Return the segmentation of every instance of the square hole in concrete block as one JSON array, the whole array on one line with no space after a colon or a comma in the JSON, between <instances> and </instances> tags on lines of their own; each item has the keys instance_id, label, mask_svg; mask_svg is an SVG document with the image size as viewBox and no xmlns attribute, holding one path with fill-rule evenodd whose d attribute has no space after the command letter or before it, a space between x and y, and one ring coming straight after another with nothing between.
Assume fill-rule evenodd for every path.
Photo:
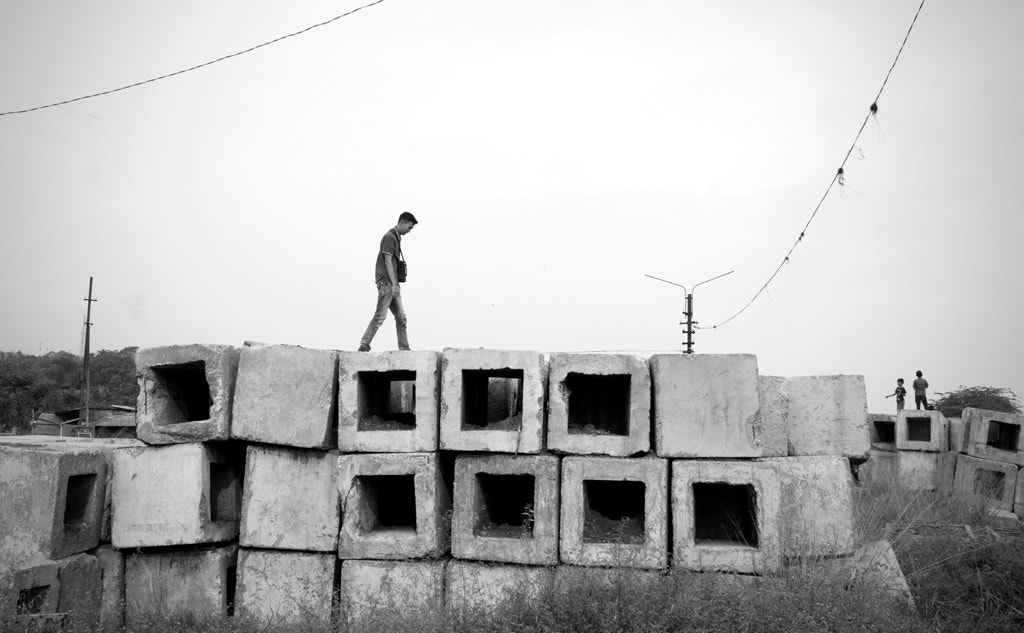
<instances>
[{"instance_id":1,"label":"square hole in concrete block","mask_svg":"<svg viewBox=\"0 0 1024 633\"><path fill-rule=\"evenodd\" d=\"M384 475L360 476L355 479L359 490L359 528L362 533L388 531L416 531L416 510L415 477L412 473L407 475Z\"/></svg>"},{"instance_id":2,"label":"square hole in concrete block","mask_svg":"<svg viewBox=\"0 0 1024 633\"><path fill-rule=\"evenodd\" d=\"M475 535L480 536L500 538L532 538L535 519L535 476L527 474L499 474L477 473L475 493L476 521L473 528Z\"/></svg>"},{"instance_id":3,"label":"square hole in concrete block","mask_svg":"<svg viewBox=\"0 0 1024 633\"><path fill-rule=\"evenodd\" d=\"M931 442L931 417L912 417L908 416L906 420L908 436L907 434L908 441L923 442Z\"/></svg>"},{"instance_id":4,"label":"square hole in concrete block","mask_svg":"<svg viewBox=\"0 0 1024 633\"><path fill-rule=\"evenodd\" d=\"M224 597L226 614L230 616L234 615L237 579L237 565L229 565L224 569L222 579L222 585L225 589L225 593Z\"/></svg>"},{"instance_id":5,"label":"square hole in concrete block","mask_svg":"<svg viewBox=\"0 0 1024 633\"><path fill-rule=\"evenodd\" d=\"M568 430L570 434L618 435L625 436L629 434L629 424L631 375L595 375L569 372L562 385L567 400Z\"/></svg>"},{"instance_id":6,"label":"square hole in concrete block","mask_svg":"<svg viewBox=\"0 0 1024 633\"><path fill-rule=\"evenodd\" d=\"M214 522L226 522L238 521L240 516L239 491L240 486L234 465L227 463L211 463L209 467L209 478L210 520Z\"/></svg>"},{"instance_id":7,"label":"square hole in concrete block","mask_svg":"<svg viewBox=\"0 0 1024 633\"><path fill-rule=\"evenodd\" d=\"M999 471L995 471L983 469L978 469L975 474L974 489L975 494L994 499L1002 499L1004 490L1005 480L1005 473Z\"/></svg>"},{"instance_id":8,"label":"square hole in concrete block","mask_svg":"<svg viewBox=\"0 0 1024 633\"><path fill-rule=\"evenodd\" d=\"M25 588L19 591L16 606L16 615L33 615L41 613L49 594L51 588L48 584L41 586Z\"/></svg>"},{"instance_id":9,"label":"square hole in concrete block","mask_svg":"<svg viewBox=\"0 0 1024 633\"><path fill-rule=\"evenodd\" d=\"M209 420L212 401L209 384L207 380L204 360L175 365L152 366L152 370L158 389L166 398L161 415L157 416L159 425Z\"/></svg>"},{"instance_id":10,"label":"square hole in concrete block","mask_svg":"<svg viewBox=\"0 0 1024 633\"><path fill-rule=\"evenodd\" d=\"M461 426L462 430L520 430L522 422L522 395L524 375L523 370L507 369L485 370L462 370L462 415Z\"/></svg>"},{"instance_id":11,"label":"square hole in concrete block","mask_svg":"<svg viewBox=\"0 0 1024 633\"><path fill-rule=\"evenodd\" d=\"M82 474L69 476L67 482L63 528L66 534L80 531L88 527L91 514L92 503L95 497L97 474Z\"/></svg>"},{"instance_id":12,"label":"square hole in concrete block","mask_svg":"<svg viewBox=\"0 0 1024 633\"><path fill-rule=\"evenodd\" d=\"M617 543L630 544L643 543L645 535L645 499L646 487L643 481L627 481L583 480L584 506L584 525L582 541L594 543Z\"/></svg>"},{"instance_id":13,"label":"square hole in concrete block","mask_svg":"<svg viewBox=\"0 0 1024 633\"><path fill-rule=\"evenodd\" d=\"M382 372L368 371L358 372L358 397L357 401L358 417L358 431L413 430L416 425L415 405L416 393L415 388L416 372L408 369Z\"/></svg>"},{"instance_id":14,"label":"square hole in concrete block","mask_svg":"<svg viewBox=\"0 0 1024 633\"><path fill-rule=\"evenodd\" d=\"M1020 435L1020 425L993 420L988 420L988 426L987 445L994 448L1016 452Z\"/></svg>"},{"instance_id":15,"label":"square hole in concrete block","mask_svg":"<svg viewBox=\"0 0 1024 633\"><path fill-rule=\"evenodd\" d=\"M895 436L896 424L894 421L876 420L874 424L876 443L895 443Z\"/></svg>"},{"instance_id":16,"label":"square hole in concrete block","mask_svg":"<svg viewBox=\"0 0 1024 633\"><path fill-rule=\"evenodd\" d=\"M747 484L736 485L717 482L693 483L693 496L695 541L697 545L728 545L758 547L758 538L756 507L756 492L753 485Z\"/></svg>"}]
</instances>

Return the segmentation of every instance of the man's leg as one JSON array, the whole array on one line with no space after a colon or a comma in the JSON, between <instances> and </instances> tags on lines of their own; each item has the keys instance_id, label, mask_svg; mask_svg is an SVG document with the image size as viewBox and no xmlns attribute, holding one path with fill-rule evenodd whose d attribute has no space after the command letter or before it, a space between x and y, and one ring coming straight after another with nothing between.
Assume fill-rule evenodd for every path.
<instances>
[{"instance_id":1,"label":"man's leg","mask_svg":"<svg viewBox=\"0 0 1024 633\"><path fill-rule=\"evenodd\" d=\"M393 296L393 299L390 304L390 309L395 318L397 332L398 346L400 350L410 350L407 333L407 318L402 301L401 295Z\"/></svg>"},{"instance_id":2,"label":"man's leg","mask_svg":"<svg viewBox=\"0 0 1024 633\"><path fill-rule=\"evenodd\" d=\"M920 410L923 397L919 395L915 395L915 405L917 410Z\"/></svg>"},{"instance_id":3,"label":"man's leg","mask_svg":"<svg viewBox=\"0 0 1024 633\"><path fill-rule=\"evenodd\" d=\"M369 351L371 342L380 326L384 323L389 308L392 302L392 297L391 288L389 283L377 283L378 297L375 312L362 337L360 342L359 351Z\"/></svg>"}]
</instances>

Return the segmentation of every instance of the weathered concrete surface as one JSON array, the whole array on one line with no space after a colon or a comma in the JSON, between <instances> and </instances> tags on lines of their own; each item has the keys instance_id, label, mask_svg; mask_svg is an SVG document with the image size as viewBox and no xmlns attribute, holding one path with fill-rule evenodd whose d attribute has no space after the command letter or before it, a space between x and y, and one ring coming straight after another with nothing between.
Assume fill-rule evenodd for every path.
<instances>
[{"instance_id":1,"label":"weathered concrete surface","mask_svg":"<svg viewBox=\"0 0 1024 633\"><path fill-rule=\"evenodd\" d=\"M540 352L448 348L443 351L441 371L440 449L447 450L536 454L544 449L544 429L545 397L549 366ZM502 379L510 378L512 384L501 385ZM521 390L513 388L521 378Z\"/></svg>"},{"instance_id":2,"label":"weathered concrete surface","mask_svg":"<svg viewBox=\"0 0 1024 633\"><path fill-rule=\"evenodd\" d=\"M853 509L853 481L848 459L840 456L808 456L781 458L770 460L780 470L782 494L779 517L779 531L783 555L788 558L813 558L851 554L854 546Z\"/></svg>"},{"instance_id":3,"label":"weathered concrete surface","mask_svg":"<svg viewBox=\"0 0 1024 633\"><path fill-rule=\"evenodd\" d=\"M969 420L965 421L961 418L949 418L949 451L956 453L967 453L968 448L970 441L970 427Z\"/></svg>"},{"instance_id":4,"label":"weathered concrete surface","mask_svg":"<svg viewBox=\"0 0 1024 633\"><path fill-rule=\"evenodd\" d=\"M326 624L330 621L337 557L333 554L250 549L242 548L238 554L235 612L236 616L249 617L268 624Z\"/></svg>"},{"instance_id":5,"label":"weathered concrete surface","mask_svg":"<svg viewBox=\"0 0 1024 633\"><path fill-rule=\"evenodd\" d=\"M954 486L954 492L960 495L978 497L985 500L988 506L995 509L1013 512L1019 468L1013 464L982 459L960 454L957 458Z\"/></svg>"},{"instance_id":6,"label":"weathered concrete surface","mask_svg":"<svg viewBox=\"0 0 1024 633\"><path fill-rule=\"evenodd\" d=\"M123 551L116 549L109 545L102 545L95 550L95 555L100 565L102 580L102 598L99 616L99 629L105 631L118 631L124 624L125 568L125 556Z\"/></svg>"},{"instance_id":7,"label":"weathered concrete surface","mask_svg":"<svg viewBox=\"0 0 1024 633\"><path fill-rule=\"evenodd\" d=\"M952 491L957 458L957 454L949 452L937 453L930 453L911 451L900 451L897 455L897 485L904 490L940 491L948 493Z\"/></svg>"},{"instance_id":8,"label":"weathered concrete surface","mask_svg":"<svg viewBox=\"0 0 1024 633\"><path fill-rule=\"evenodd\" d=\"M896 448L900 451L945 452L949 451L949 422L939 411L902 410L897 417L896 434Z\"/></svg>"},{"instance_id":9,"label":"weathered concrete surface","mask_svg":"<svg viewBox=\"0 0 1024 633\"><path fill-rule=\"evenodd\" d=\"M121 449L116 452L112 492L113 498L112 540L115 547L123 549L230 541L238 535L239 521L241 461L230 447L217 444L180 444L176 445Z\"/></svg>"},{"instance_id":10,"label":"weathered concrete surface","mask_svg":"<svg viewBox=\"0 0 1024 633\"><path fill-rule=\"evenodd\" d=\"M1024 466L1024 416L965 407L962 414L963 421L970 426L970 440L967 453L973 457Z\"/></svg>"},{"instance_id":11,"label":"weathered concrete surface","mask_svg":"<svg viewBox=\"0 0 1024 633\"><path fill-rule=\"evenodd\" d=\"M760 439L758 379L756 356L743 354L715 355L653 355L650 360L654 394L655 451L661 457L715 457L720 458L765 456Z\"/></svg>"},{"instance_id":12,"label":"weathered concrete surface","mask_svg":"<svg viewBox=\"0 0 1024 633\"><path fill-rule=\"evenodd\" d=\"M888 484L895 485L898 470L897 453L872 448L869 452L868 460L858 466L858 476L861 483L866 485L879 484Z\"/></svg>"},{"instance_id":13,"label":"weathered concrete surface","mask_svg":"<svg viewBox=\"0 0 1024 633\"><path fill-rule=\"evenodd\" d=\"M788 412L789 456L814 455L840 455L848 457L865 457L870 447L870 435L867 423L866 392L863 375L837 375L833 376L817 376L793 377L788 380L789 405Z\"/></svg>"},{"instance_id":14,"label":"weathered concrete surface","mask_svg":"<svg viewBox=\"0 0 1024 633\"><path fill-rule=\"evenodd\" d=\"M867 423L870 436L870 446L872 450L893 452L897 450L896 441L896 428L897 422L896 416L885 414L868 413L867 416Z\"/></svg>"},{"instance_id":15,"label":"weathered concrete surface","mask_svg":"<svg viewBox=\"0 0 1024 633\"><path fill-rule=\"evenodd\" d=\"M36 560L18 564L0 563L0 622L18 616L52 613L57 611L60 589L57 563L46 560Z\"/></svg>"},{"instance_id":16,"label":"weathered concrete surface","mask_svg":"<svg viewBox=\"0 0 1024 633\"><path fill-rule=\"evenodd\" d=\"M574 565L660 569L667 565L668 543L668 460L653 457L629 459L604 457L569 456L564 458L562 464L561 540L560 545L562 562Z\"/></svg>"},{"instance_id":17,"label":"weathered concrete surface","mask_svg":"<svg viewBox=\"0 0 1024 633\"><path fill-rule=\"evenodd\" d=\"M335 386L337 378L337 352L286 345L268 345L257 347L243 347L240 351L237 379L232 406L231 437L261 443L309 448L326 449L336 446L336 432Z\"/></svg>"},{"instance_id":18,"label":"weathered concrete surface","mask_svg":"<svg viewBox=\"0 0 1024 633\"><path fill-rule=\"evenodd\" d=\"M447 552L449 540L446 521L451 505L451 500L442 478L438 453L398 453L394 454L347 454L338 458L338 481L342 518L338 550L339 559L394 559L439 557Z\"/></svg>"},{"instance_id":19,"label":"weathered concrete surface","mask_svg":"<svg viewBox=\"0 0 1024 633\"><path fill-rule=\"evenodd\" d=\"M0 569L41 558L60 558L91 549L99 543L109 469L105 456L84 451L58 450L37 446L6 444L0 446L0 559Z\"/></svg>"},{"instance_id":20,"label":"weathered concrete surface","mask_svg":"<svg viewBox=\"0 0 1024 633\"><path fill-rule=\"evenodd\" d=\"M661 581L665 576L664 571L632 568L605 568L569 565L564 564L556 567L554 571L554 588L557 593L568 596L580 595L596 585L611 590L643 594L648 585Z\"/></svg>"},{"instance_id":21,"label":"weathered concrete surface","mask_svg":"<svg viewBox=\"0 0 1024 633\"><path fill-rule=\"evenodd\" d=\"M137 437L148 444L166 444L200 442L230 439L232 402L240 351L232 346L195 344L140 349L136 356L136 367L140 392L137 401Z\"/></svg>"},{"instance_id":22,"label":"weathered concrete surface","mask_svg":"<svg viewBox=\"0 0 1024 633\"><path fill-rule=\"evenodd\" d=\"M199 619L227 615L229 605L235 601L231 589L234 585L238 545L176 550L155 550L132 553L125 561L125 580L126 622L130 624L148 621L154 617L194 617Z\"/></svg>"},{"instance_id":23,"label":"weathered concrete surface","mask_svg":"<svg viewBox=\"0 0 1024 633\"><path fill-rule=\"evenodd\" d=\"M385 621L395 612L421 612L426 615L439 613L444 605L443 589L446 561L393 561L347 560L342 562L339 591L342 607L347 619L351 621L381 616Z\"/></svg>"},{"instance_id":24,"label":"weathered concrete surface","mask_svg":"<svg viewBox=\"0 0 1024 633\"><path fill-rule=\"evenodd\" d=\"M240 525L239 542L244 547L322 552L333 552L337 547L339 524L339 495L337 485L337 451L321 451L250 445L247 449Z\"/></svg>"},{"instance_id":25,"label":"weathered concrete surface","mask_svg":"<svg viewBox=\"0 0 1024 633\"><path fill-rule=\"evenodd\" d=\"M103 595L101 564L96 557L88 554L78 554L55 561L60 585L57 612L70 614L76 628L89 631L95 630L99 622Z\"/></svg>"},{"instance_id":26,"label":"weathered concrete surface","mask_svg":"<svg viewBox=\"0 0 1024 633\"><path fill-rule=\"evenodd\" d=\"M377 353L341 352L339 358L338 443L341 452L395 453L400 452L432 452L438 449L438 410L440 395L440 355L434 351L405 351L400 350ZM402 392L411 385L412 393Z\"/></svg>"},{"instance_id":27,"label":"weathered concrete surface","mask_svg":"<svg viewBox=\"0 0 1024 633\"><path fill-rule=\"evenodd\" d=\"M458 455L455 465L454 502L451 528L452 536L452 555L457 558L524 564L557 565L559 544L559 458L552 455L535 455L517 456L490 454L486 455Z\"/></svg>"},{"instance_id":28,"label":"weathered concrete surface","mask_svg":"<svg viewBox=\"0 0 1024 633\"><path fill-rule=\"evenodd\" d=\"M1020 476L1020 471L1018 471L1018 480L1015 493L1014 512L1019 516L1024 516L1024 476Z\"/></svg>"},{"instance_id":29,"label":"weathered concrete surface","mask_svg":"<svg viewBox=\"0 0 1024 633\"><path fill-rule=\"evenodd\" d=\"M758 391L759 409L754 428L760 442L763 457L780 457L788 455L788 380L782 377L758 375Z\"/></svg>"},{"instance_id":30,"label":"weathered concrete surface","mask_svg":"<svg viewBox=\"0 0 1024 633\"><path fill-rule=\"evenodd\" d=\"M650 370L646 361L638 357L619 355L553 353L550 357L548 400L547 445L549 450L562 453L587 455L591 454L624 457L645 453L650 450L651 390Z\"/></svg>"},{"instance_id":31,"label":"weathered concrete surface","mask_svg":"<svg viewBox=\"0 0 1024 633\"><path fill-rule=\"evenodd\" d=\"M780 543L781 478L777 467L769 462L741 461L698 461L678 460L672 462L672 476L673 566L695 571L726 571L740 573L766 574L777 570L782 559ZM698 488L697 484L711 484L715 486Z\"/></svg>"},{"instance_id":32,"label":"weathered concrete surface","mask_svg":"<svg viewBox=\"0 0 1024 633\"><path fill-rule=\"evenodd\" d=\"M891 544L885 540L868 543L858 548L852 557L838 559L831 565L849 588L874 588L905 602L913 611L915 607L913 597Z\"/></svg>"},{"instance_id":33,"label":"weathered concrete surface","mask_svg":"<svg viewBox=\"0 0 1024 633\"><path fill-rule=\"evenodd\" d=\"M552 568L465 562L453 559L446 567L446 601L448 608L459 613L478 611L489 612L501 607L511 601L521 600L528 604L535 601L553 585L554 573Z\"/></svg>"}]
</instances>

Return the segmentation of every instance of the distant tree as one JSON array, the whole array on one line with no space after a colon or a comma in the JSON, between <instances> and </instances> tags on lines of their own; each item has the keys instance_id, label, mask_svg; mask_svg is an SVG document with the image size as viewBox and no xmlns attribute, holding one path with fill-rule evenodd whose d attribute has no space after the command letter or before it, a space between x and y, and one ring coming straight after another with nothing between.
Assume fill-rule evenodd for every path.
<instances>
[{"instance_id":1,"label":"distant tree","mask_svg":"<svg viewBox=\"0 0 1024 633\"><path fill-rule=\"evenodd\" d=\"M118 351L102 350L96 353L90 360L90 387L92 397L97 404L135 406L138 394L135 366L135 354L138 347L127 347Z\"/></svg>"},{"instance_id":2,"label":"distant tree","mask_svg":"<svg viewBox=\"0 0 1024 633\"><path fill-rule=\"evenodd\" d=\"M1007 388L983 387L979 386L971 387L960 386L957 390L938 394L938 398L932 401L932 406L946 417L961 417L964 408L975 408L993 411L1019 414L1022 412L1020 403L1015 393Z\"/></svg>"}]
</instances>

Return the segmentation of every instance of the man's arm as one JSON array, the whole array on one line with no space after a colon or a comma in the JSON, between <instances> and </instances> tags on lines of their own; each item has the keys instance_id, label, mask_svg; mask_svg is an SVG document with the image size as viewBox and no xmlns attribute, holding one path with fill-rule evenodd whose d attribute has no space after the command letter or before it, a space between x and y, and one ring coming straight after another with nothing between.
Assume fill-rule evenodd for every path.
<instances>
[{"instance_id":1,"label":"man's arm","mask_svg":"<svg viewBox=\"0 0 1024 633\"><path fill-rule=\"evenodd\" d=\"M386 253L384 258L386 270L392 287L393 294L400 294L400 287L397 278L393 261L393 255Z\"/></svg>"}]
</instances>

